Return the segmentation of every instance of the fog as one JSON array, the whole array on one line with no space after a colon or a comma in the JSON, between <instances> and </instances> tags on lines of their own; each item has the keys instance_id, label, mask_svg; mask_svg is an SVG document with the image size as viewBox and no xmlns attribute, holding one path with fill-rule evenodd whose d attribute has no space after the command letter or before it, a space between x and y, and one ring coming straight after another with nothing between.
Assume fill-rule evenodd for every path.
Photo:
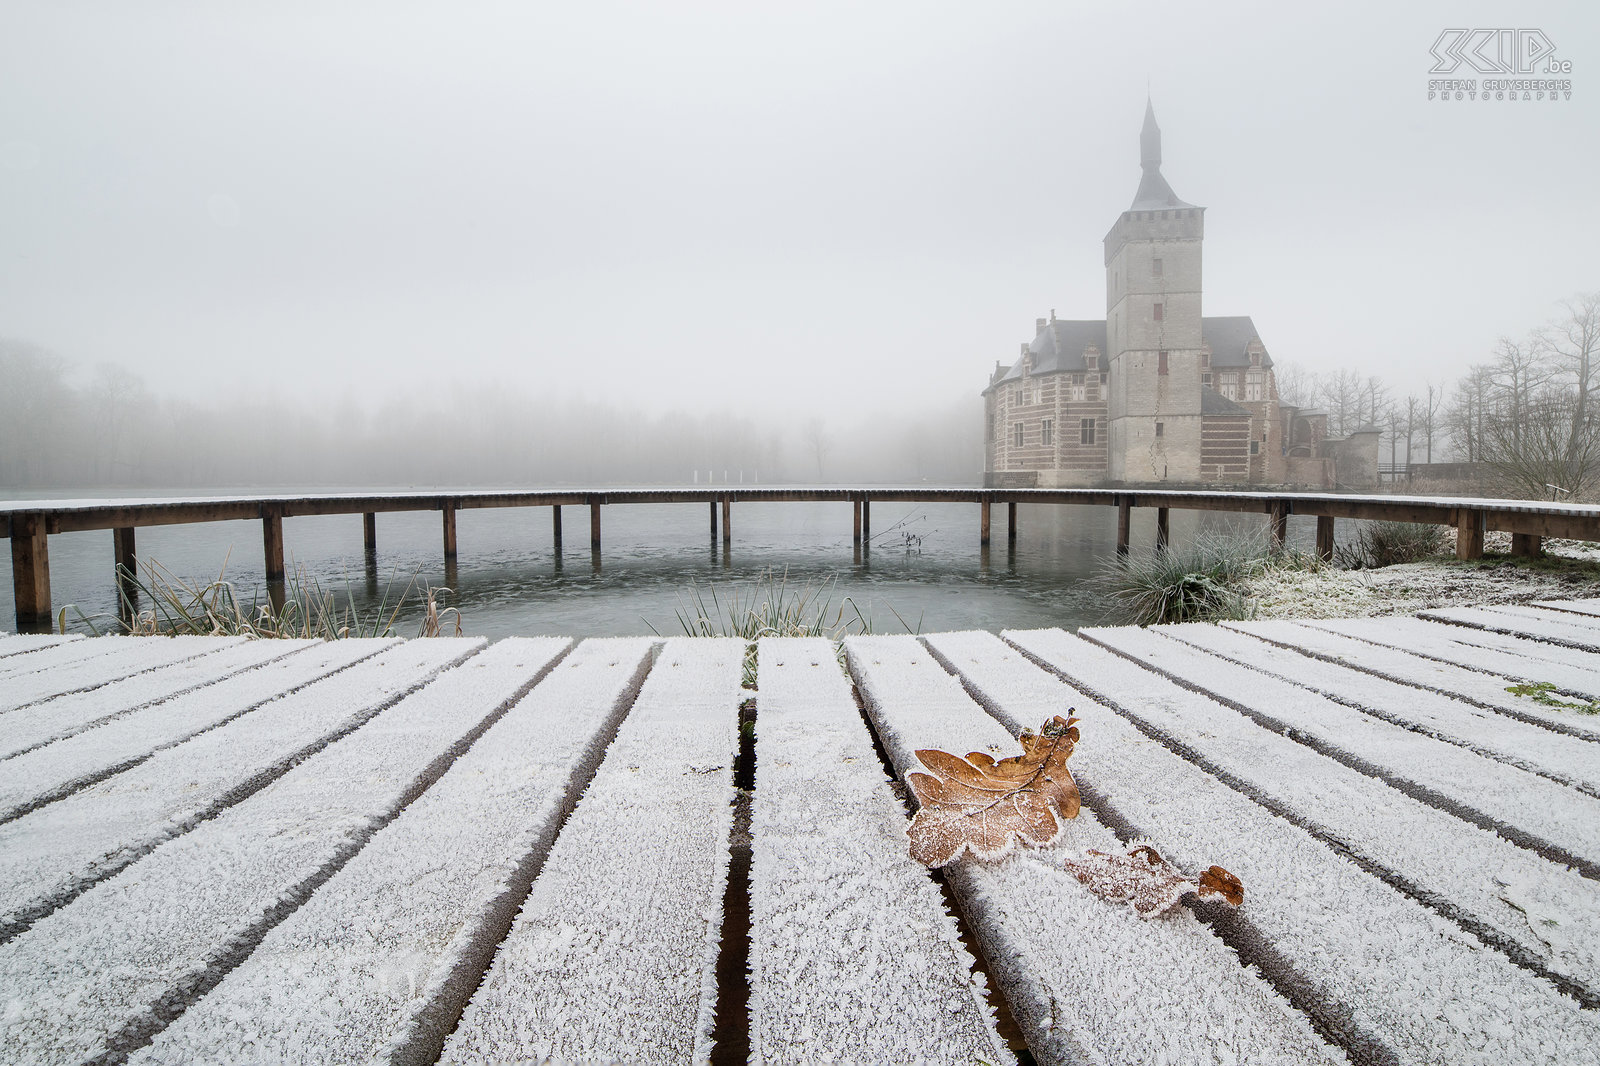
<instances>
[{"instance_id":1,"label":"fog","mask_svg":"<svg viewBox=\"0 0 1600 1066\"><path fill-rule=\"evenodd\" d=\"M1593 4L1519 4L1516 24L1541 28L1573 68L1571 98L1552 102L1430 103L1430 48L1446 26L1500 26L1503 5L1161 5L1082 7L1054 3L991 5L500 4L4 4L0 37L0 338L59 362L61 415L24 466L14 444L0 479L12 487L106 484L684 481L710 467L767 479L975 480L982 474L980 389L1045 314L1088 318L1105 313L1101 239L1138 185L1138 131L1148 91L1162 124L1165 174L1182 198L1207 206L1205 313L1252 315L1272 355L1315 372L1381 373L1400 395L1461 374L1572 292L1594 290L1600 16ZM99 395L120 411L109 428L88 398Z\"/></svg>"}]
</instances>

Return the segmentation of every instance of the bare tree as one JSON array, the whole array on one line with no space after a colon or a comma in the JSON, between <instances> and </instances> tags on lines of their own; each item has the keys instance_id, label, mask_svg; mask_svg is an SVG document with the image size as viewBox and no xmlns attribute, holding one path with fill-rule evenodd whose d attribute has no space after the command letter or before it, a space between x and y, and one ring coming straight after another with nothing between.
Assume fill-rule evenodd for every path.
<instances>
[{"instance_id":1,"label":"bare tree","mask_svg":"<svg viewBox=\"0 0 1600 1066\"><path fill-rule=\"evenodd\" d=\"M802 439L815 458L818 482L823 481L825 460L830 449L830 443L822 417L812 417L806 421L802 427Z\"/></svg>"},{"instance_id":2,"label":"bare tree","mask_svg":"<svg viewBox=\"0 0 1600 1066\"><path fill-rule=\"evenodd\" d=\"M1561 303L1566 315L1539 332L1537 345L1558 372L1568 376L1573 389L1572 420L1569 430L1568 457L1576 461L1591 417L1591 398L1600 361L1600 292L1578 295Z\"/></svg>"},{"instance_id":3,"label":"bare tree","mask_svg":"<svg viewBox=\"0 0 1600 1066\"><path fill-rule=\"evenodd\" d=\"M1300 408L1309 408L1315 403L1318 390L1318 380L1316 375L1309 373L1298 363L1278 362L1274 364L1273 373L1279 400L1283 403Z\"/></svg>"},{"instance_id":4,"label":"bare tree","mask_svg":"<svg viewBox=\"0 0 1600 1066\"><path fill-rule=\"evenodd\" d=\"M1444 395L1444 387L1442 383L1437 385L1431 383L1427 384L1420 417L1422 422L1427 461L1431 465L1434 432Z\"/></svg>"},{"instance_id":5,"label":"bare tree","mask_svg":"<svg viewBox=\"0 0 1600 1066\"><path fill-rule=\"evenodd\" d=\"M1330 432L1336 436L1345 436L1356 428L1360 418L1362 384L1359 375L1349 369L1341 369L1320 377L1318 383L1318 394L1321 403L1329 412Z\"/></svg>"},{"instance_id":6,"label":"bare tree","mask_svg":"<svg viewBox=\"0 0 1600 1066\"><path fill-rule=\"evenodd\" d=\"M1379 376L1374 375L1368 377L1362 386L1365 412L1362 416L1369 425L1382 426L1390 404L1390 391Z\"/></svg>"}]
</instances>

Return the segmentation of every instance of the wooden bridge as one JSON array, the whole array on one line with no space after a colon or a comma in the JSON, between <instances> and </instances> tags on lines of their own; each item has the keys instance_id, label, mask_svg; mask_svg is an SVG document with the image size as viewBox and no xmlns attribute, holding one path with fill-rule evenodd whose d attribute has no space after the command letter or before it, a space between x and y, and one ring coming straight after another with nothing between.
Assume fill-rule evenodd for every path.
<instances>
[{"instance_id":1,"label":"wooden bridge","mask_svg":"<svg viewBox=\"0 0 1600 1066\"><path fill-rule=\"evenodd\" d=\"M719 639L241 641L223 638L0 638L0 1060L7 1063L386 1062L1134 1063L1593 1064L1600 1056L1600 715L1600 600L1445 611L1429 618L849 638L842 663L824 640L762 640L755 689L740 687L746 644ZM1083 734L1071 763L1086 803L1055 846L929 872L907 858L905 778L921 748L1015 754L1019 732L1072 707ZM1240 909L1195 901L1152 920L1091 894L1062 865L1082 848L1114 853L1143 840L1190 872L1222 864L1246 886Z\"/></svg>"},{"instance_id":2,"label":"wooden bridge","mask_svg":"<svg viewBox=\"0 0 1600 1066\"><path fill-rule=\"evenodd\" d=\"M1515 554L1537 555L1544 536L1600 541L1600 507L1532 501L1375 495L1161 490L793 487L382 493L378 494L277 496L152 500L0 501L0 533L11 540L17 628L21 632L45 632L51 624L48 536L57 532L113 530L114 578L137 573L135 537L137 527L231 520L260 520L269 595L281 604L284 578L284 518L362 513L365 551L372 557L377 551L376 516L380 513L435 510L442 513L443 552L448 561L457 556L456 513L465 508L550 507L553 543L561 547L563 507L587 508L591 552L601 552L602 508L609 505L709 504L710 537L716 542L720 517L722 543L731 542L733 503L835 501L853 506L853 540L859 545L870 539L872 501L975 503L979 546L989 545L992 506L1006 506L1008 539L1016 538L1018 504L1108 506L1118 509L1117 551L1128 552L1133 507L1157 510L1157 544L1167 543L1170 509L1208 510L1269 515L1273 539L1282 542L1290 514L1317 517L1316 549L1326 558L1332 555L1336 518L1365 519L1447 525L1456 529L1458 558L1481 558L1485 531L1510 531Z\"/></svg>"}]
</instances>

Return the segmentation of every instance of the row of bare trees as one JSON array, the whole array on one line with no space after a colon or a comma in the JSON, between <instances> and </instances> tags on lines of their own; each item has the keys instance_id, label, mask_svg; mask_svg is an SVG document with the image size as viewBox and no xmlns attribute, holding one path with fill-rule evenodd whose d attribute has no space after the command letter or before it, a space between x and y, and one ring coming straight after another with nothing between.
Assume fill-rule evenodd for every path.
<instances>
[{"instance_id":1,"label":"row of bare trees","mask_svg":"<svg viewBox=\"0 0 1600 1066\"><path fill-rule=\"evenodd\" d=\"M1533 499L1590 495L1600 487L1600 292L1578 295L1560 303L1557 316L1522 339L1500 338L1487 361L1474 364L1454 383L1440 381L1400 396L1380 377L1344 368L1316 375L1292 364L1282 364L1275 370L1280 400L1301 407L1327 410L1329 435L1339 437L1361 429L1380 429L1393 468L1449 460L1474 464L1494 491Z\"/></svg>"},{"instance_id":2,"label":"row of bare trees","mask_svg":"<svg viewBox=\"0 0 1600 1066\"><path fill-rule=\"evenodd\" d=\"M1490 359L1474 365L1456 384L1446 408L1446 420L1458 458L1485 465L1506 489L1528 497L1587 495L1600 486L1600 379L1600 292L1579 295L1562 302L1557 317L1520 340L1503 336L1497 343Z\"/></svg>"}]
</instances>

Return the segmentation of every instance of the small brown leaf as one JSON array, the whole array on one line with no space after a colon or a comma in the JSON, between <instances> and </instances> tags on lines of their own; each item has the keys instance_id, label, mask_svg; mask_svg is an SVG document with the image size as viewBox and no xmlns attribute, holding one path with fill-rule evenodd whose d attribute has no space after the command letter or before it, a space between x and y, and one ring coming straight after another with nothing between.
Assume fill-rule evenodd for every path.
<instances>
[{"instance_id":1,"label":"small brown leaf","mask_svg":"<svg viewBox=\"0 0 1600 1066\"><path fill-rule=\"evenodd\" d=\"M985 753L971 752L965 759L933 748L915 753L932 774L912 773L906 778L920 806L908 829L911 856L928 866L945 866L969 850L980 859L995 859L1007 853L1018 840L1034 846L1047 846L1060 835L1060 820L1077 816L1081 797L1066 764L1080 735L1073 719L1057 716L1046 722L1038 734L1027 730L1019 738L1025 753L996 762Z\"/></svg>"},{"instance_id":2,"label":"small brown leaf","mask_svg":"<svg viewBox=\"0 0 1600 1066\"><path fill-rule=\"evenodd\" d=\"M1243 902L1243 886L1237 877L1218 866L1211 866L1197 878L1189 877L1166 862L1152 846L1140 844L1119 855L1090 850L1081 858L1068 857L1065 861L1066 869L1098 896L1111 902L1130 904L1139 917L1150 918L1169 912L1189 892L1220 895L1229 905L1238 906Z\"/></svg>"}]
</instances>

